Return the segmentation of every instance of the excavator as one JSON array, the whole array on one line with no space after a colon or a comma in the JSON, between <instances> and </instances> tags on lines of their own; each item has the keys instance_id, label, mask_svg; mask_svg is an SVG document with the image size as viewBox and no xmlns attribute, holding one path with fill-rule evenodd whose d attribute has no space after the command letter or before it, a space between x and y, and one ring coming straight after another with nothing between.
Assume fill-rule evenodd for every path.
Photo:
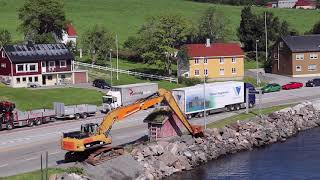
<instances>
[{"instance_id":1,"label":"excavator","mask_svg":"<svg viewBox=\"0 0 320 180\"><path fill-rule=\"evenodd\" d=\"M99 161L94 157L101 157L100 153L101 154L111 150L113 151L116 150L120 155L119 147L107 147L107 145L112 143L110 132L114 123L134 113L151 107L165 101L168 106L169 106L191 135L196 136L203 136L203 129L201 126L191 125L186 118L184 114L180 109L171 92L164 89L159 89L158 92L146 98L141 99L134 103L129 105L120 107L109 112L103 119L100 125L93 123L86 124L82 125L80 131L71 132L67 133L63 133L63 136L61 140L61 149L68 151L66 158L70 156L70 154L85 152L94 149L93 153L89 154L89 161L94 162Z\"/></svg>"}]
</instances>

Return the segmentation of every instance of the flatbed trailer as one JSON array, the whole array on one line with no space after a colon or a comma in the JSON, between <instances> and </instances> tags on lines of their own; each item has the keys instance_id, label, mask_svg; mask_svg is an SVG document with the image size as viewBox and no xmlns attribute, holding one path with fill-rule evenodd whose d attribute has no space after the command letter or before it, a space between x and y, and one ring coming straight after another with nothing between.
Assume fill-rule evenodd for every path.
<instances>
[{"instance_id":1,"label":"flatbed trailer","mask_svg":"<svg viewBox=\"0 0 320 180\"><path fill-rule=\"evenodd\" d=\"M95 105L84 104L78 105L65 106L65 104L63 103L54 102L54 109L56 116L57 119L66 119L66 118L70 119L75 118L75 119L79 119L80 117L85 119L86 118L89 116L95 115L98 110L97 106Z\"/></svg>"}]
</instances>

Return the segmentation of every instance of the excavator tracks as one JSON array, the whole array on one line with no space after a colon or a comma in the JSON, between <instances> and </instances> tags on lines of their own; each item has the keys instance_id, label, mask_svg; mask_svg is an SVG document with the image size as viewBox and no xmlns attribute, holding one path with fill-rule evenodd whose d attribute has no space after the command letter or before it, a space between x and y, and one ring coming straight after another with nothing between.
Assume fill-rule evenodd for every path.
<instances>
[{"instance_id":1,"label":"excavator tracks","mask_svg":"<svg viewBox=\"0 0 320 180\"><path fill-rule=\"evenodd\" d=\"M114 147L110 146L106 146L108 147L103 147L91 153L85 161L86 162L92 165L98 165L104 162L117 157L126 153L123 147L119 146Z\"/></svg>"}]
</instances>

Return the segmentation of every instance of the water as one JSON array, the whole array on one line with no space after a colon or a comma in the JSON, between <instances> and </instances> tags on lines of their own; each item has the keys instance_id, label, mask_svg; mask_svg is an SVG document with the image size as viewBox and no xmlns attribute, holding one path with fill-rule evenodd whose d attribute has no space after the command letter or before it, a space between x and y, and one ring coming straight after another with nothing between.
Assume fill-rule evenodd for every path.
<instances>
[{"instance_id":1,"label":"water","mask_svg":"<svg viewBox=\"0 0 320 180\"><path fill-rule=\"evenodd\" d=\"M237 180L241 179L264 180L284 180L288 179L292 180L311 179L320 179L320 128L316 128L299 133L296 137L289 138L286 142L273 144L263 148L259 148L249 151L242 152L232 155L228 155L212 161L204 165L189 171L180 173L172 176L167 179L184 179L199 179L203 180L220 179Z\"/></svg>"}]
</instances>

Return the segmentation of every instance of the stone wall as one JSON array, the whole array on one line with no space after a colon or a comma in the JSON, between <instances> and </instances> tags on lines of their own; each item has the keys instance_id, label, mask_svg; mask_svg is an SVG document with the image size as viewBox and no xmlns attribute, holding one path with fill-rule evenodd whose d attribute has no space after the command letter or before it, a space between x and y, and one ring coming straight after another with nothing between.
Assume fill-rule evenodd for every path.
<instances>
[{"instance_id":1,"label":"stone wall","mask_svg":"<svg viewBox=\"0 0 320 180\"><path fill-rule=\"evenodd\" d=\"M189 170L209 160L216 159L222 155L231 154L241 151L263 146L280 141L284 141L288 138L296 134L300 131L312 128L320 125L320 101L315 102L306 102L293 107L284 109L261 118L254 118L248 121L240 122L235 123L220 129L210 129L206 130L203 138L194 138L189 135L184 135L178 138L173 139L169 141L160 141L145 145L139 145L135 147L131 153L135 160L139 162L144 168L143 172L137 179L159 179L177 172L185 170Z\"/></svg>"}]
</instances>

